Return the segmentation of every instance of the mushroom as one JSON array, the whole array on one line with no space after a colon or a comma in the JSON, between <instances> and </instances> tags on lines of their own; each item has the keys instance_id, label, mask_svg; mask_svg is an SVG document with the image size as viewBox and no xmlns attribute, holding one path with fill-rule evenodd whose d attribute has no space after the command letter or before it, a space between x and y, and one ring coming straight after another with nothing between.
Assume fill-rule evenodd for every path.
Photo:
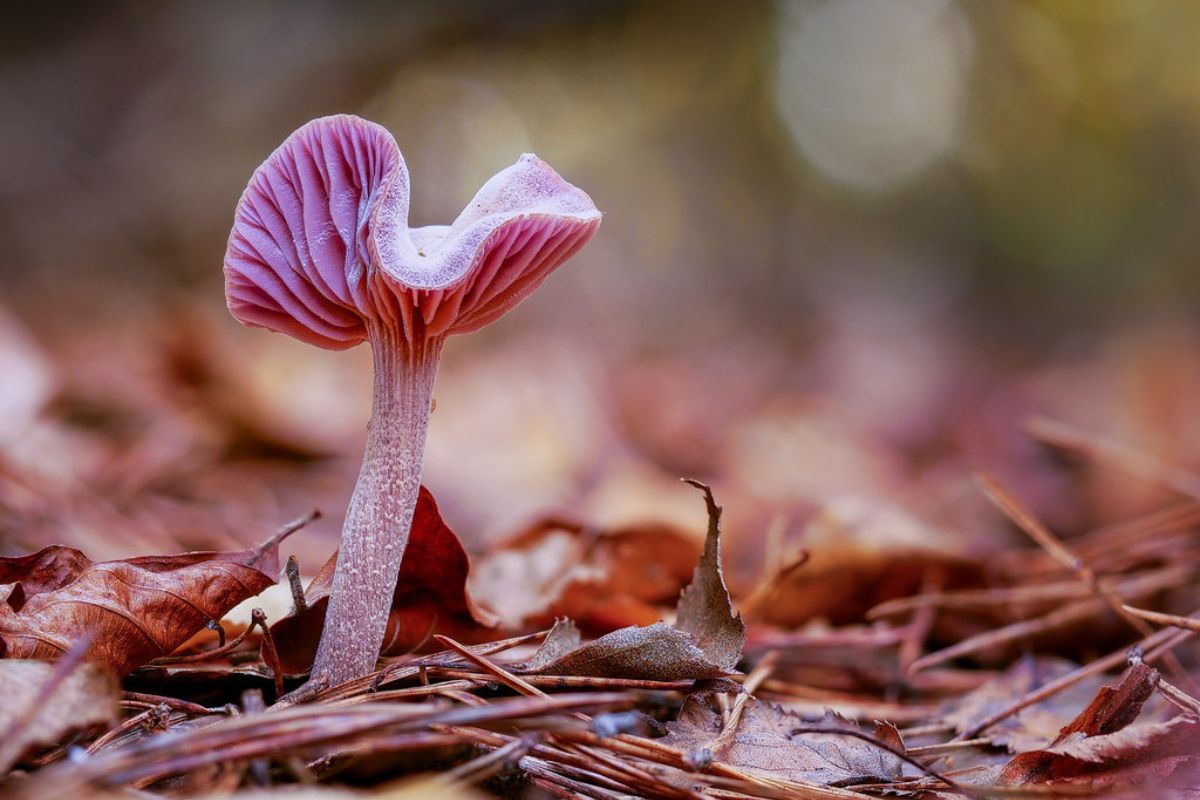
<instances>
[{"instance_id":1,"label":"mushroom","mask_svg":"<svg viewBox=\"0 0 1200 800\"><path fill-rule=\"evenodd\" d=\"M451 226L408 227L409 183L406 165L392 135L380 125L349 115L315 119L294 132L254 173L238 204L224 264L228 308L242 324L270 329L323 348L341 350L369 340L375 367L372 414L361 470L347 511L325 624L310 678L329 686L367 674L375 668L419 490L425 440L437 365L446 336L480 329L514 307L595 234L602 216L586 193L568 183L538 157L528 153L487 181Z\"/></svg>"}]
</instances>

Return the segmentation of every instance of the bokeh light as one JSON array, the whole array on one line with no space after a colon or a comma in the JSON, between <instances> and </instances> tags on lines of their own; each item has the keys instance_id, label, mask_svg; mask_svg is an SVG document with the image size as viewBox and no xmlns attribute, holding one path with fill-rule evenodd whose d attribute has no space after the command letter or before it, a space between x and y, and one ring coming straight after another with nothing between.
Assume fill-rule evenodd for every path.
<instances>
[{"instance_id":1,"label":"bokeh light","mask_svg":"<svg viewBox=\"0 0 1200 800\"><path fill-rule=\"evenodd\" d=\"M951 0L916 0L900 3L883 0L791 0L781 3L778 30L778 62L774 91L781 118L797 147L814 168L832 180L856 189L883 190L903 183L954 148L960 124L966 79L971 67L972 35L965 19Z\"/></svg>"}]
</instances>

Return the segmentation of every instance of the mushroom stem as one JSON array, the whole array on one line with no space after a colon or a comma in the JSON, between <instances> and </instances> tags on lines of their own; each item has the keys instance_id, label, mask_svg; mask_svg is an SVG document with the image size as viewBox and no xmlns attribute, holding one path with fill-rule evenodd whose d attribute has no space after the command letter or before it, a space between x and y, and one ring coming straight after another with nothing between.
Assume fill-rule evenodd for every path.
<instances>
[{"instance_id":1,"label":"mushroom stem","mask_svg":"<svg viewBox=\"0 0 1200 800\"><path fill-rule=\"evenodd\" d=\"M362 466L346 516L324 627L310 679L332 686L373 672L381 650L397 579L419 491L425 441L437 365L443 343L440 337L409 344L398 331L367 323L375 364L373 408Z\"/></svg>"}]
</instances>

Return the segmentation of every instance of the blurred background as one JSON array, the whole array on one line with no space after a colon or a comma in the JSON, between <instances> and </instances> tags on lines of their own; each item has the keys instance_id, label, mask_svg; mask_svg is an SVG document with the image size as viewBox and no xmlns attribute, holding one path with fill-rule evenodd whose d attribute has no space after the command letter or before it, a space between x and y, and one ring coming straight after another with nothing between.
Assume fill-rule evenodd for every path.
<instances>
[{"instance_id":1,"label":"blurred background","mask_svg":"<svg viewBox=\"0 0 1200 800\"><path fill-rule=\"evenodd\" d=\"M1065 535L1161 506L1166 490L1107 467L1065 460L1027 435L1027 418L1045 414L1183 468L1200 467L1200 335L1195 324L1200 262L1200 5L1162 0L787 0L777 3L609 2L84 4L71 13L30 4L0 34L0 553L8 555L60 541L101 557L257 541L315 506L327 517L292 542L309 572L329 555L356 474L370 398L369 352L324 353L276 334L242 329L224 311L221 263L235 202L254 168L294 129L312 117L350 111L393 131L413 175L413 224L449 223L487 177L532 150L592 196L606 216L598 237L518 310L487 330L452 341L442 365L425 475L457 532L476 553L548 513L565 514L603 531L653 521L701 535L704 507L680 475L711 481L726 506L734 574L754 575L778 547L932 548L976 555L1013 538L971 483L972 469L997 473Z\"/></svg>"}]
</instances>

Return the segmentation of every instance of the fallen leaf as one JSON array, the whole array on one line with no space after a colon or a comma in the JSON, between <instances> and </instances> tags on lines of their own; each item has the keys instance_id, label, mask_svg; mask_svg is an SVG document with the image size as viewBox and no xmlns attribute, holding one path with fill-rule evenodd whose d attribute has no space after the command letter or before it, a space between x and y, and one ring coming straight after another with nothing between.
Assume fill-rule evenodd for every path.
<instances>
[{"instance_id":1,"label":"fallen leaf","mask_svg":"<svg viewBox=\"0 0 1200 800\"><path fill-rule=\"evenodd\" d=\"M508 627L542 626L559 617L569 617L584 629L599 634L630 625L648 625L661 618L662 607L674 601L691 576L699 546L695 538L668 524L639 523L599 532L563 518L545 518L481 557L470 583L473 594L497 610Z\"/></svg>"},{"instance_id":2,"label":"fallen leaf","mask_svg":"<svg viewBox=\"0 0 1200 800\"><path fill-rule=\"evenodd\" d=\"M7 658L55 659L87 630L96 637L88 653L88 659L106 665L121 677L156 657L168 655L212 620L219 620L225 612L274 583L279 570L277 548L283 536L276 536L257 549L233 552L204 551L94 563L78 550L54 546L22 558L0 558L0 578L12 585L6 602L0 603L0 655Z\"/></svg>"},{"instance_id":3,"label":"fallen leaf","mask_svg":"<svg viewBox=\"0 0 1200 800\"><path fill-rule=\"evenodd\" d=\"M943 576L947 590L981 583L982 567L964 554L963 538L929 524L899 506L861 496L844 495L826 503L805 527L800 543L811 556L804 566L789 573L758 606L757 619L784 628L798 627L814 619L824 619L836 625L859 623L870 608L886 600L918 594L927 575L936 570Z\"/></svg>"},{"instance_id":4,"label":"fallen leaf","mask_svg":"<svg viewBox=\"0 0 1200 800\"><path fill-rule=\"evenodd\" d=\"M1163 774L1155 761L1170 759L1170 770L1174 770L1180 756L1196 756L1197 735L1200 731L1200 719L1190 715L1176 718L1164 723L1132 725L1158 684L1159 672L1139 661L1129 667L1116 687L1102 687L1084 710L1069 723L1047 747L1017 754L1000 773L999 781L1006 785L1027 785L1072 778L1116 767L1126 766L1135 759L1139 762L1137 770Z\"/></svg>"},{"instance_id":5,"label":"fallen leaf","mask_svg":"<svg viewBox=\"0 0 1200 800\"><path fill-rule=\"evenodd\" d=\"M82 663L70 670L56 687L42 696L44 687L55 671L55 665L44 661L17 659L0 659L0 695L6 699L0 707L0 774L4 774L26 753L38 747L54 745L70 732L106 726L117 722L120 689L114 675L108 670L96 664Z\"/></svg>"},{"instance_id":6,"label":"fallen leaf","mask_svg":"<svg viewBox=\"0 0 1200 800\"><path fill-rule=\"evenodd\" d=\"M83 553L72 548L60 546L50 546L28 556L0 559L0 585L9 585L15 594L9 597L19 596L23 600L37 594L59 588L73 581L93 563ZM11 599L8 604L15 605Z\"/></svg>"},{"instance_id":7,"label":"fallen leaf","mask_svg":"<svg viewBox=\"0 0 1200 800\"><path fill-rule=\"evenodd\" d=\"M419 495L394 595L381 655L395 655L405 653L420 645L434 632L440 632L459 640L475 641L497 625L495 615L475 602L466 587L470 566L469 559L458 538L443 520L433 495L422 485ZM279 620L271 629L283 670L290 674L305 673L311 667L320 638L337 560L336 550L305 590L306 609Z\"/></svg>"},{"instance_id":8,"label":"fallen leaf","mask_svg":"<svg viewBox=\"0 0 1200 800\"><path fill-rule=\"evenodd\" d=\"M731 671L717 664L698 646L694 637L663 622L645 627L626 627L594 640L543 664L532 671L542 674L586 676L618 676L636 679L666 681L723 677Z\"/></svg>"},{"instance_id":9,"label":"fallen leaf","mask_svg":"<svg viewBox=\"0 0 1200 800\"><path fill-rule=\"evenodd\" d=\"M569 630L554 632L535 656L533 671L543 674L562 674L586 676L620 675L624 677L654 680L708 679L728 675L736 669L746 634L742 618L734 612L722 574L720 556L720 507L716 505L707 485L692 483L705 493L709 522L705 548L690 585L684 589L678 603L675 627L661 621L646 627L628 626L572 649L565 647L574 640Z\"/></svg>"},{"instance_id":10,"label":"fallen leaf","mask_svg":"<svg viewBox=\"0 0 1200 800\"><path fill-rule=\"evenodd\" d=\"M1168 776L1185 765L1200 766L1200 719L1193 715L1184 715L1162 723L1132 725L1113 733L1089 737L1073 736L1047 749L1021 754L1014 758L1000 775L1000 782L1009 785L1027 785L1086 778L1089 786L1096 787L1118 783L1135 783Z\"/></svg>"},{"instance_id":11,"label":"fallen leaf","mask_svg":"<svg viewBox=\"0 0 1200 800\"><path fill-rule=\"evenodd\" d=\"M770 703L751 698L745 705L741 719L732 734L723 732L721 717L706 701L693 696L686 701L677 720L666 724L670 732L663 742L672 746L700 754L706 752L715 760L773 778L831 786L849 786L865 783L889 782L901 777L902 761L884 748L838 731L859 730L856 723L830 712L814 723ZM792 733L799 728L829 727L830 733ZM894 747L898 738L893 729L879 739Z\"/></svg>"},{"instance_id":12,"label":"fallen leaf","mask_svg":"<svg viewBox=\"0 0 1200 800\"><path fill-rule=\"evenodd\" d=\"M1140 661L1128 667L1118 687L1102 687L1087 707L1071 723L1064 727L1050 747L1061 743L1074 734L1080 734L1087 737L1102 735L1117 731L1132 723L1139 715L1145 702L1150 698L1159 683L1159 672Z\"/></svg>"},{"instance_id":13,"label":"fallen leaf","mask_svg":"<svg viewBox=\"0 0 1200 800\"><path fill-rule=\"evenodd\" d=\"M581 633L575 624L569 619L558 619L554 624L541 645L530 660L527 666L531 671L538 671L580 647L582 640Z\"/></svg>"},{"instance_id":14,"label":"fallen leaf","mask_svg":"<svg viewBox=\"0 0 1200 800\"><path fill-rule=\"evenodd\" d=\"M745 639L745 627L739 614L735 612L723 575L720 550L720 519L722 509L716 504L709 486L689 480L689 484L701 490L704 494L708 517L708 528L703 555L694 571L691 584L684 589L678 603L675 627L681 631L692 634L707 657L726 671L733 671L737 666Z\"/></svg>"},{"instance_id":15,"label":"fallen leaf","mask_svg":"<svg viewBox=\"0 0 1200 800\"><path fill-rule=\"evenodd\" d=\"M174 400L185 407L203 408L206 416L223 437L228 457L257 458L303 461L326 457L335 443L320 438L328 434L331 414L315 414L307 407L317 392L307 385L300 392L299 377L306 377L299 368L290 370L289 401L268 404L256 390L264 378L266 359L257 360L246 376L237 375L231 366L248 358L247 354L235 352L226 330L197 306L176 303L168 310L172 324L164 327L169 333L158 342L162 377ZM297 404L311 412L302 422L295 419ZM336 396L336 390L327 389L320 396ZM268 348L276 344L272 339L258 348ZM323 424L313 425L313 419L321 419Z\"/></svg>"}]
</instances>

